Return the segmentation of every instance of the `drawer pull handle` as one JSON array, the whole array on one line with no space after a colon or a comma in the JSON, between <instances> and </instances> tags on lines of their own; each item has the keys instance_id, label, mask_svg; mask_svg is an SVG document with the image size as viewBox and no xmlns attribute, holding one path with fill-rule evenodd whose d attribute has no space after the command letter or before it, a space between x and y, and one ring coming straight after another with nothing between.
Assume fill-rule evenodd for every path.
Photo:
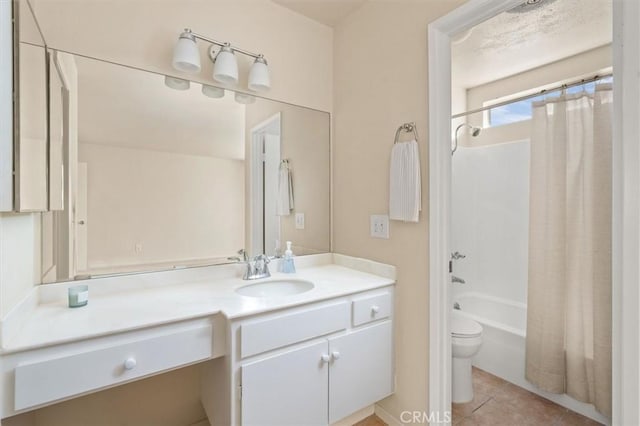
<instances>
[{"instance_id":1,"label":"drawer pull handle","mask_svg":"<svg viewBox=\"0 0 640 426\"><path fill-rule=\"evenodd\" d=\"M330 359L331 359L330 355L326 354L322 354L321 357L321 361L324 363L329 363Z\"/></svg>"},{"instance_id":2,"label":"drawer pull handle","mask_svg":"<svg viewBox=\"0 0 640 426\"><path fill-rule=\"evenodd\" d=\"M374 304L371 308L371 312L372 316L374 316L378 313L380 309L379 306L375 305Z\"/></svg>"},{"instance_id":3,"label":"drawer pull handle","mask_svg":"<svg viewBox=\"0 0 640 426\"><path fill-rule=\"evenodd\" d=\"M136 367L137 363L136 359L132 357L131 357L125 360L124 367L126 370L131 370Z\"/></svg>"},{"instance_id":4,"label":"drawer pull handle","mask_svg":"<svg viewBox=\"0 0 640 426\"><path fill-rule=\"evenodd\" d=\"M332 354L332 358L333 360L337 360L339 359L341 355L340 356L340 352L336 351L333 351Z\"/></svg>"}]
</instances>

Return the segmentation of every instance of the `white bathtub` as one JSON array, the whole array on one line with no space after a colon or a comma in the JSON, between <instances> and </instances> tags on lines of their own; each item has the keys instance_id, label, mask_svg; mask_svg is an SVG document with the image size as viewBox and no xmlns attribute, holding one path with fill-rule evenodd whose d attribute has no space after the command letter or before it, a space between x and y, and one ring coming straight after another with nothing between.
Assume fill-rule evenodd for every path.
<instances>
[{"instance_id":1,"label":"white bathtub","mask_svg":"<svg viewBox=\"0 0 640 426\"><path fill-rule=\"evenodd\" d=\"M576 400L564 394L560 395L541 391L525 380L525 349L527 308L526 304L473 292L456 295L453 300L461 306L460 314L480 322L483 328L483 343L479 352L473 359L473 365L479 368L544 397L572 410L605 424L610 424L609 420L596 411L593 406Z\"/></svg>"}]
</instances>

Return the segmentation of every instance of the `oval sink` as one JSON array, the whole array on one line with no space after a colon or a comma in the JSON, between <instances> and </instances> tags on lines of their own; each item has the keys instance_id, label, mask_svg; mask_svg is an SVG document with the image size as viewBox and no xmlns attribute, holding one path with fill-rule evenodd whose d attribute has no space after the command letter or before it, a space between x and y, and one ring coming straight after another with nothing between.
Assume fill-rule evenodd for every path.
<instances>
[{"instance_id":1,"label":"oval sink","mask_svg":"<svg viewBox=\"0 0 640 426\"><path fill-rule=\"evenodd\" d=\"M281 279L279 280L273 280L242 286L235 290L240 295L252 297L272 297L294 295L306 292L311 290L315 287L311 281L292 279L285 280Z\"/></svg>"}]
</instances>

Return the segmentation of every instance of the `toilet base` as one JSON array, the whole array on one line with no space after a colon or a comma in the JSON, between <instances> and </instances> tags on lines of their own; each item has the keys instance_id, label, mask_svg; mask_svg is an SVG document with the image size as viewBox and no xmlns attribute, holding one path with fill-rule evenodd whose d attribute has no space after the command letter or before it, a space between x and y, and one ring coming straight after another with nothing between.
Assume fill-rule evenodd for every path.
<instances>
[{"instance_id":1,"label":"toilet base","mask_svg":"<svg viewBox=\"0 0 640 426\"><path fill-rule=\"evenodd\" d=\"M472 378L472 367L471 358L452 358L452 403L464 403L472 401L474 396Z\"/></svg>"}]
</instances>

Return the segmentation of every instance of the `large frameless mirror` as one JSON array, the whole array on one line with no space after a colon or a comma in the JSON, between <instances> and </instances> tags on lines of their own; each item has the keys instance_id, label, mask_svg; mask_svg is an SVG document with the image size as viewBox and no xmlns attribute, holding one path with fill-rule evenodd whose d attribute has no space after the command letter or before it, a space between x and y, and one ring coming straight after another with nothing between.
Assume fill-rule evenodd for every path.
<instances>
[{"instance_id":1,"label":"large frameless mirror","mask_svg":"<svg viewBox=\"0 0 640 426\"><path fill-rule=\"evenodd\" d=\"M63 52L52 50L50 68L51 141L49 163L51 187L60 188L59 195L48 202L63 209L41 215L42 282L52 282L110 274L138 272L234 262L241 248L252 254L279 255L288 239L293 242L294 252L299 255L330 252L330 119L328 113L233 92L228 90Z\"/></svg>"}]
</instances>

